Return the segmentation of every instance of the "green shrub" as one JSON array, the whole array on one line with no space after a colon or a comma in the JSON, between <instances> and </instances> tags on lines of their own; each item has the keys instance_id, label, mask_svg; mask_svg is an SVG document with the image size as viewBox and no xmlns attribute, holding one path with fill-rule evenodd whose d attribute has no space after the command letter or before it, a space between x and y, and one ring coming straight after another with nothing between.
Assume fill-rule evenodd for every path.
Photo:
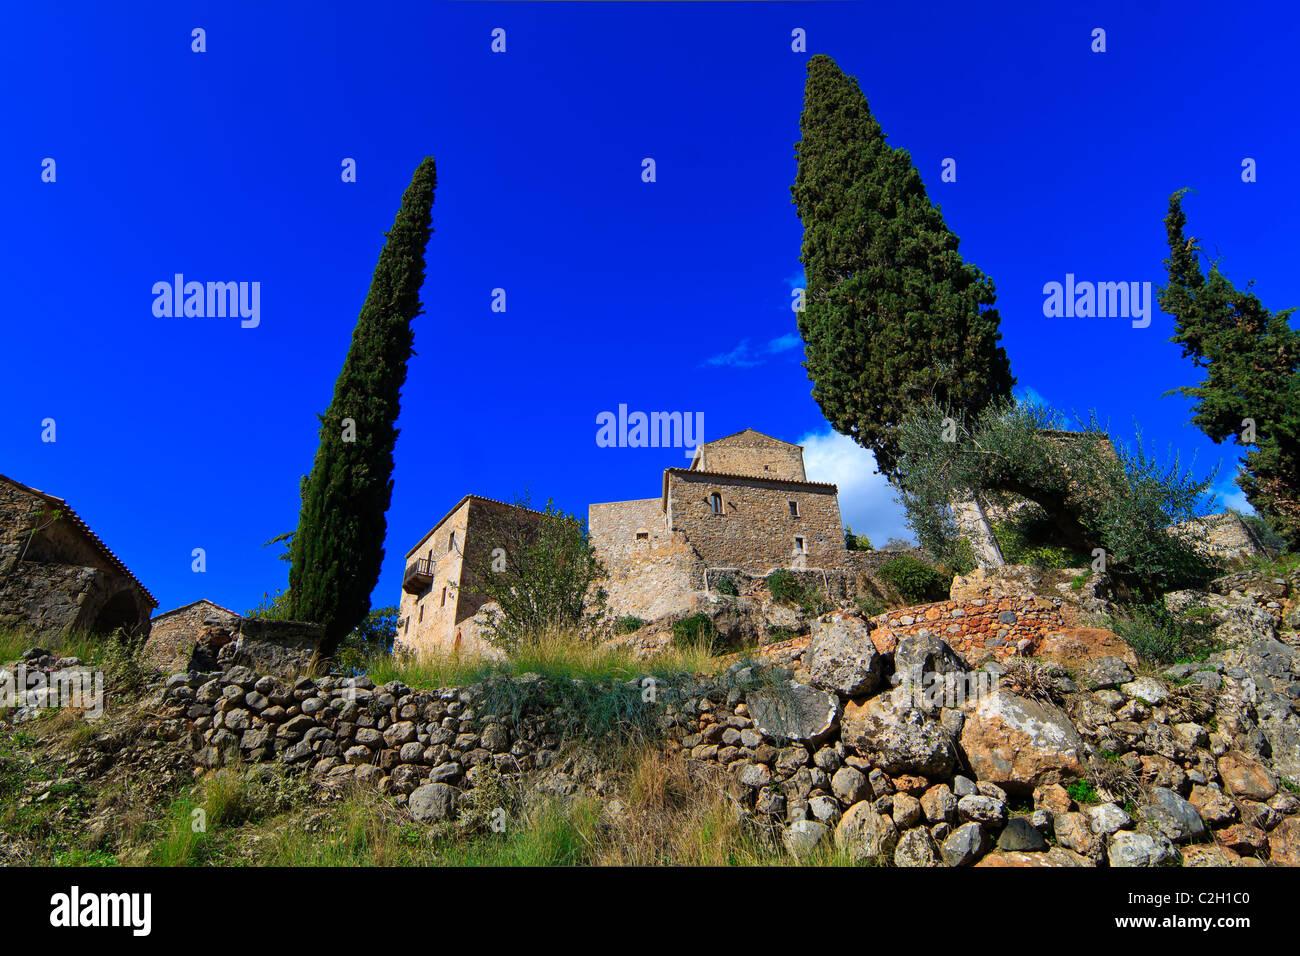
<instances>
[{"instance_id":1,"label":"green shrub","mask_svg":"<svg viewBox=\"0 0 1300 956\"><path fill-rule=\"evenodd\" d=\"M645 622L642 618L632 615L619 617L614 623L614 633L621 635L631 633L639 629L644 626Z\"/></svg>"},{"instance_id":2,"label":"green shrub","mask_svg":"<svg viewBox=\"0 0 1300 956\"><path fill-rule=\"evenodd\" d=\"M1071 799L1080 804L1090 804L1099 802L1099 796L1093 783L1087 780L1073 780L1066 784L1065 788Z\"/></svg>"},{"instance_id":3,"label":"green shrub","mask_svg":"<svg viewBox=\"0 0 1300 956\"><path fill-rule=\"evenodd\" d=\"M858 611L865 617L873 617L885 612L887 609L885 603L875 596L858 597L856 604Z\"/></svg>"},{"instance_id":4,"label":"green shrub","mask_svg":"<svg viewBox=\"0 0 1300 956\"><path fill-rule=\"evenodd\" d=\"M713 643L718 637L718 631L712 620L708 616L701 613L697 613L674 622L672 626L674 644L680 647Z\"/></svg>"},{"instance_id":5,"label":"green shrub","mask_svg":"<svg viewBox=\"0 0 1300 956\"><path fill-rule=\"evenodd\" d=\"M716 581L715 586L715 590L720 594L730 596L737 596L739 592L735 581L729 576L723 576Z\"/></svg>"},{"instance_id":6,"label":"green shrub","mask_svg":"<svg viewBox=\"0 0 1300 956\"><path fill-rule=\"evenodd\" d=\"M873 544L867 535L855 534L849 525L844 528L846 549L850 551L869 551L874 550Z\"/></svg>"},{"instance_id":7,"label":"green shrub","mask_svg":"<svg viewBox=\"0 0 1300 956\"><path fill-rule=\"evenodd\" d=\"M786 603L798 603L804 596L802 587L793 573L784 569L778 569L770 574L765 581L774 600Z\"/></svg>"},{"instance_id":8,"label":"green shrub","mask_svg":"<svg viewBox=\"0 0 1300 956\"><path fill-rule=\"evenodd\" d=\"M1162 604L1132 605L1120 616L1110 620L1110 629L1123 638L1142 660L1155 664L1168 664L1203 658L1213 648L1212 633L1213 623L1206 609L1192 608L1175 618Z\"/></svg>"},{"instance_id":9,"label":"green shrub","mask_svg":"<svg viewBox=\"0 0 1300 956\"><path fill-rule=\"evenodd\" d=\"M920 603L941 600L946 596L951 580L944 577L940 572L909 555L904 554L891 559L880 567L878 575L892 586L904 600L910 603Z\"/></svg>"}]
</instances>

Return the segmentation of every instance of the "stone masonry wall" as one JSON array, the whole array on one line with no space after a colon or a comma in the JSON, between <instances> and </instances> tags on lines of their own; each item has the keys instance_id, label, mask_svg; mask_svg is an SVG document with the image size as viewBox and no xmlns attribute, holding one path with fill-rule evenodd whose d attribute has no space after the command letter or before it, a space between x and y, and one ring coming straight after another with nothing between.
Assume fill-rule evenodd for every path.
<instances>
[{"instance_id":1,"label":"stone masonry wall","mask_svg":"<svg viewBox=\"0 0 1300 956\"><path fill-rule=\"evenodd\" d=\"M153 618L149 637L144 646L144 653L156 666L165 671L180 671L188 667L196 638L210 619L215 619L215 623L234 633L242 617L207 600L201 600Z\"/></svg>"},{"instance_id":2,"label":"stone masonry wall","mask_svg":"<svg viewBox=\"0 0 1300 956\"><path fill-rule=\"evenodd\" d=\"M700 470L722 473L803 481L806 477L801 447L784 443L751 431L703 445Z\"/></svg>"},{"instance_id":3,"label":"stone masonry wall","mask_svg":"<svg viewBox=\"0 0 1300 956\"><path fill-rule=\"evenodd\" d=\"M669 476L670 513L673 531L682 531L710 568L730 567L760 575L779 567L796 568L844 567L846 550L837 495L832 487L789 485L752 479L733 479L702 473L672 472ZM713 514L709 498L714 491L722 495L723 514ZM803 537L805 552L796 552L795 536ZM790 515L790 501L798 505L798 517Z\"/></svg>"},{"instance_id":4,"label":"stone masonry wall","mask_svg":"<svg viewBox=\"0 0 1300 956\"><path fill-rule=\"evenodd\" d=\"M703 566L697 554L682 534L669 532L659 498L641 500L595 504L589 507L588 523L591 542L608 573L605 585L610 612L616 616L635 615L649 620L689 609L691 592L702 587Z\"/></svg>"},{"instance_id":5,"label":"stone masonry wall","mask_svg":"<svg viewBox=\"0 0 1300 956\"><path fill-rule=\"evenodd\" d=\"M462 548L468 531L470 507L474 500L470 499L451 515L420 545L420 549L406 557L408 563L420 558L428 558L434 562L433 581L429 588L417 595L402 591L399 607L399 617L396 645L418 652L446 652L454 649L457 618L457 591L454 585L460 580L463 562ZM460 546L450 547L450 536L454 533Z\"/></svg>"}]
</instances>

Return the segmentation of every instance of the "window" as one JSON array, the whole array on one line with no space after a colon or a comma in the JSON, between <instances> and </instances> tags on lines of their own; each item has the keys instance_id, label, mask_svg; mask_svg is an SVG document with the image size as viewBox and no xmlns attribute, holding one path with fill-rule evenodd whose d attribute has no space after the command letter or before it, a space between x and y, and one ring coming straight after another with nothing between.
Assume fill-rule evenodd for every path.
<instances>
[{"instance_id":1,"label":"window","mask_svg":"<svg viewBox=\"0 0 1300 956\"><path fill-rule=\"evenodd\" d=\"M455 550L456 539L456 535L455 531L451 531L449 535L448 542L448 552Z\"/></svg>"},{"instance_id":2,"label":"window","mask_svg":"<svg viewBox=\"0 0 1300 956\"><path fill-rule=\"evenodd\" d=\"M797 535L794 539L795 549L796 553L806 553L805 538Z\"/></svg>"},{"instance_id":3,"label":"window","mask_svg":"<svg viewBox=\"0 0 1300 956\"><path fill-rule=\"evenodd\" d=\"M423 616L423 607L421 603L418 608L418 613L417 622L422 622Z\"/></svg>"},{"instance_id":4,"label":"window","mask_svg":"<svg viewBox=\"0 0 1300 956\"><path fill-rule=\"evenodd\" d=\"M799 507L797 501L791 500L788 504L791 517L799 517Z\"/></svg>"},{"instance_id":5,"label":"window","mask_svg":"<svg viewBox=\"0 0 1300 956\"><path fill-rule=\"evenodd\" d=\"M722 515L722 498L720 493L715 492L710 495L709 502L712 513L716 515Z\"/></svg>"},{"instance_id":6,"label":"window","mask_svg":"<svg viewBox=\"0 0 1300 956\"><path fill-rule=\"evenodd\" d=\"M649 536L649 531L637 531L635 535L637 541L640 542L644 541L648 542Z\"/></svg>"},{"instance_id":7,"label":"window","mask_svg":"<svg viewBox=\"0 0 1300 956\"><path fill-rule=\"evenodd\" d=\"M445 586L442 590L441 599L441 606L445 606L446 602L447 593L447 589Z\"/></svg>"},{"instance_id":8,"label":"window","mask_svg":"<svg viewBox=\"0 0 1300 956\"><path fill-rule=\"evenodd\" d=\"M409 632L409 615L405 617L403 625L403 630L404 634Z\"/></svg>"}]
</instances>

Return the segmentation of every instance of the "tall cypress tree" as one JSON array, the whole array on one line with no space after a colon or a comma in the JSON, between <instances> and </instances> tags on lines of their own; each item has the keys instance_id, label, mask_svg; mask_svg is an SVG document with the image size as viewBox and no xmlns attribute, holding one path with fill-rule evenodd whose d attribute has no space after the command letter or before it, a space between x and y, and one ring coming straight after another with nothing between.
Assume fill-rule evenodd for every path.
<instances>
[{"instance_id":1,"label":"tall cypress tree","mask_svg":"<svg viewBox=\"0 0 1300 956\"><path fill-rule=\"evenodd\" d=\"M292 559L289 582L291 617L326 625L322 653L331 654L340 640L366 617L384 556L385 518L392 492L393 451L398 432L394 426L413 342L412 320L423 311L419 297L425 274L424 254L430 233L436 176L434 158L426 157L415 171L380 257L330 404L321 418L320 443L310 475L303 482L300 520L291 545Z\"/></svg>"},{"instance_id":2,"label":"tall cypress tree","mask_svg":"<svg viewBox=\"0 0 1300 956\"><path fill-rule=\"evenodd\" d=\"M1176 318L1176 331L1171 341L1182 345L1182 354L1208 373L1199 385L1174 390L1195 400L1192 422L1217 444L1229 439L1248 450L1237 482L1254 508L1294 547L1300 545L1300 336L1288 322L1294 308L1271 313L1249 289L1239 290L1220 271L1217 262L1211 262L1207 276L1201 269L1197 239L1185 237L1186 217L1181 205L1185 189L1171 195L1165 223L1170 254L1165 263L1170 283L1158 291L1161 310Z\"/></svg>"},{"instance_id":3,"label":"tall cypress tree","mask_svg":"<svg viewBox=\"0 0 1300 956\"><path fill-rule=\"evenodd\" d=\"M831 425L873 452L883 474L893 476L898 453L896 426L916 403L930 398L960 414L973 415L994 400L1007 397L1014 381L1000 338L993 283L958 254L958 241L930 200L907 151L890 147L858 84L825 55L809 60L793 199L805 229L801 254L806 280L805 310L798 317L814 396Z\"/></svg>"}]
</instances>

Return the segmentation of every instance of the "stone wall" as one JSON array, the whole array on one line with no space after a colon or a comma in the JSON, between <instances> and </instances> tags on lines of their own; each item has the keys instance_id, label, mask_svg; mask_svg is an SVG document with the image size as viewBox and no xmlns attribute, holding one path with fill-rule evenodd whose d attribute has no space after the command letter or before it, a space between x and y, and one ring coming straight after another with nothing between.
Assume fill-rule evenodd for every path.
<instances>
[{"instance_id":1,"label":"stone wall","mask_svg":"<svg viewBox=\"0 0 1300 956\"><path fill-rule=\"evenodd\" d=\"M835 486L770 482L759 479L732 479L714 474L672 471L668 475L669 515L672 531L682 531L708 567L733 567L753 574L765 574L776 568L802 568L843 567L846 548ZM715 492L722 497L722 513L714 514L709 499ZM803 551L796 550L796 537L803 538ZM789 503L797 505L798 516L792 516Z\"/></svg>"},{"instance_id":2,"label":"stone wall","mask_svg":"<svg viewBox=\"0 0 1300 956\"><path fill-rule=\"evenodd\" d=\"M702 445L699 470L728 474L805 481L806 477L801 447L783 442L750 430Z\"/></svg>"},{"instance_id":3,"label":"stone wall","mask_svg":"<svg viewBox=\"0 0 1300 956\"><path fill-rule=\"evenodd\" d=\"M1218 564L1231 564L1244 562L1267 554L1266 550L1253 530L1235 513L1225 512L1194 519L1174 525L1170 530L1176 536L1187 540L1203 557Z\"/></svg>"},{"instance_id":4,"label":"stone wall","mask_svg":"<svg viewBox=\"0 0 1300 956\"><path fill-rule=\"evenodd\" d=\"M453 512L406 557L408 563L423 558L433 562L433 581L428 588L416 595L402 590L399 606L399 617L396 644L418 653L445 652L454 650L457 619L457 583L460 579L463 563L463 546L468 530L471 499L467 499ZM459 545L453 546L450 539L453 534Z\"/></svg>"},{"instance_id":5,"label":"stone wall","mask_svg":"<svg viewBox=\"0 0 1300 956\"><path fill-rule=\"evenodd\" d=\"M588 523L591 543L609 576L604 584L610 613L616 616L635 615L649 620L684 611L690 606L691 594L703 586L703 563L683 534L670 532L666 524L660 498L595 504L589 507Z\"/></svg>"},{"instance_id":6,"label":"stone wall","mask_svg":"<svg viewBox=\"0 0 1300 956\"><path fill-rule=\"evenodd\" d=\"M227 629L233 635L238 628L242 616L206 600L200 600L152 618L149 637L144 646L144 653L155 665L165 672L181 671L188 668L196 639L205 626L214 625Z\"/></svg>"},{"instance_id":7,"label":"stone wall","mask_svg":"<svg viewBox=\"0 0 1300 956\"><path fill-rule=\"evenodd\" d=\"M25 627L37 633L61 634L70 631L110 631L120 626L147 634L152 599L90 539L73 511L5 480L0 480L0 626Z\"/></svg>"}]
</instances>

